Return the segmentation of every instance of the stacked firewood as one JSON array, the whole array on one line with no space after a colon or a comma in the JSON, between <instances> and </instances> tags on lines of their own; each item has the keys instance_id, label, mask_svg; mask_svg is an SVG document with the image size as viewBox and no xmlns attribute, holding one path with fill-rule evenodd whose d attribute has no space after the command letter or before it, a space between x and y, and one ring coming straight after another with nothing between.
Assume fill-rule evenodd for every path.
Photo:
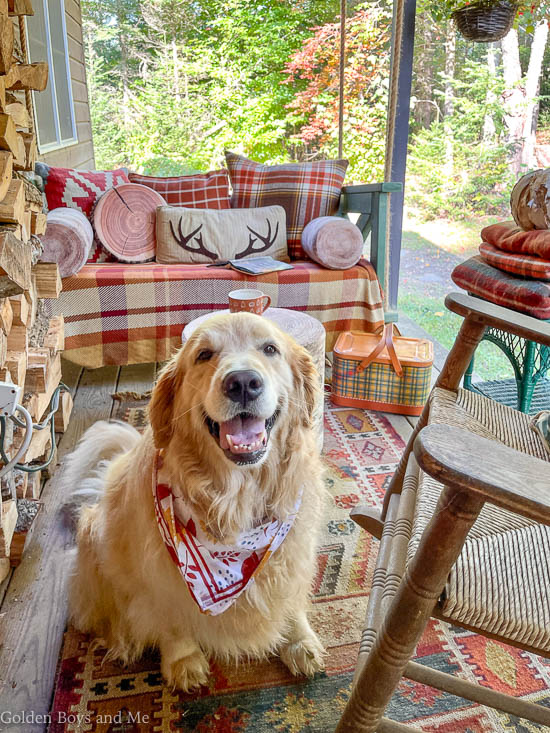
<instances>
[{"instance_id":1,"label":"stacked firewood","mask_svg":"<svg viewBox=\"0 0 550 733\"><path fill-rule=\"evenodd\" d=\"M13 383L22 388L22 404L30 413L34 423L40 423L48 415L50 402L61 380L60 354L64 345L64 326L62 318L48 319L44 298L59 298L61 282L57 265L37 262L41 252L40 235L45 232L46 223L41 192L24 175L34 171L37 149L32 116L31 90L42 91L47 87L48 71L47 63L26 63L27 50L23 15L33 14L30 0L0 0L0 381ZM10 566L19 561L27 532L38 508L42 474L15 470L1 478L0 553L0 581L8 574ZM32 440L19 462L28 465L39 465L51 455L51 429L34 430ZM5 420L3 448L8 457L20 447L26 431ZM59 408L55 418L55 430L64 431L71 408L70 394L59 395ZM56 465L54 456L49 467Z\"/></svg>"}]
</instances>

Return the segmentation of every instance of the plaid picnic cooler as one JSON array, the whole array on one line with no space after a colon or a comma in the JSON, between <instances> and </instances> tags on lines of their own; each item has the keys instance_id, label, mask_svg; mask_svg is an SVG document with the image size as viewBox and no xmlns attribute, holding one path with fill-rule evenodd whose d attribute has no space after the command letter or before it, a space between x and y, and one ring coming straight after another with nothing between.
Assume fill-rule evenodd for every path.
<instances>
[{"instance_id":1,"label":"plaid picnic cooler","mask_svg":"<svg viewBox=\"0 0 550 733\"><path fill-rule=\"evenodd\" d=\"M332 402L337 405L352 406L407 415L420 415L429 394L433 359L433 344L427 339L402 337L393 324L387 324L381 334L348 331L340 334L335 345L332 375Z\"/></svg>"}]
</instances>

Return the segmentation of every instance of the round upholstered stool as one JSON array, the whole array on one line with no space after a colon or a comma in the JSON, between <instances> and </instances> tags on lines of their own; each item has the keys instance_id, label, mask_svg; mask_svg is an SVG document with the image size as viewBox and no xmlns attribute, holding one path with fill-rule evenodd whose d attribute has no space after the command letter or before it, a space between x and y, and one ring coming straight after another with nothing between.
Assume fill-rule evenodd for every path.
<instances>
[{"instance_id":1,"label":"round upholstered stool","mask_svg":"<svg viewBox=\"0 0 550 733\"><path fill-rule=\"evenodd\" d=\"M319 375L320 388L314 416L319 448L323 446L323 432L324 428L323 421L324 399L323 392L325 372L325 344L326 334L323 325L314 318L302 312L279 308L267 308L262 317L269 319L307 350L313 360ZM203 323L209 318L219 313L229 313L228 310L214 312L198 317L185 326L182 335L182 344L188 339L197 327Z\"/></svg>"}]
</instances>

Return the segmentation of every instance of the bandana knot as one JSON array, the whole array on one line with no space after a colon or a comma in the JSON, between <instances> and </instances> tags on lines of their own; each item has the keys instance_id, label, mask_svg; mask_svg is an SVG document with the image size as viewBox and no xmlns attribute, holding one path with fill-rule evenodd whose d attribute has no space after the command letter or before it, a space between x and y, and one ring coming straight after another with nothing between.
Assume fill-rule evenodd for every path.
<instances>
[{"instance_id":1,"label":"bandana knot","mask_svg":"<svg viewBox=\"0 0 550 733\"><path fill-rule=\"evenodd\" d=\"M260 569L283 542L293 525L301 503L301 491L293 510L283 521L274 518L240 534L234 546L227 546L214 539L203 521L198 517L190 504L180 497L175 497L169 484L162 480L162 458L157 451L154 463L152 485L156 518L161 536L172 560L177 566L195 602L203 613L216 616L229 608L252 582ZM177 502L177 513L173 507Z\"/></svg>"}]
</instances>

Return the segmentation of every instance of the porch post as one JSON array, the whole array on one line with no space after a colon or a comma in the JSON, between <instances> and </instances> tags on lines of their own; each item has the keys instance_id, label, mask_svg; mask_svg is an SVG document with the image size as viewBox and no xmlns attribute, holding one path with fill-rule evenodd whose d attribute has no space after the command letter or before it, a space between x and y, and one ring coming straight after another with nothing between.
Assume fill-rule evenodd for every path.
<instances>
[{"instance_id":1,"label":"porch post","mask_svg":"<svg viewBox=\"0 0 550 733\"><path fill-rule=\"evenodd\" d=\"M409 130L409 119L414 43L416 0L394 0L390 86L388 109L388 117L385 180L405 183L406 162ZM404 191L392 193L390 200L387 234L388 238L389 274L386 286L386 305L388 320L395 320L397 309L403 213Z\"/></svg>"}]
</instances>

